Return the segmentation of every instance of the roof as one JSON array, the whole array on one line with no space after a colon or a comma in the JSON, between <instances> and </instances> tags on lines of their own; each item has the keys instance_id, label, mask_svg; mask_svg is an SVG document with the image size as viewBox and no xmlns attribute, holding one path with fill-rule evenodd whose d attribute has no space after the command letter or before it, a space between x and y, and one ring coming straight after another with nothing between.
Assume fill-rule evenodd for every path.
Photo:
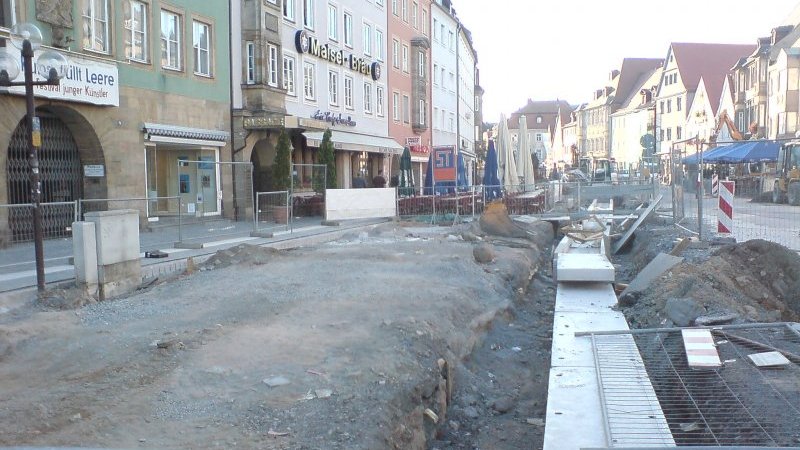
<instances>
[{"instance_id":1,"label":"roof","mask_svg":"<svg viewBox=\"0 0 800 450\"><path fill-rule=\"evenodd\" d=\"M631 89L627 97L621 105L619 111L623 111L636 110L642 107L641 100L641 90L650 90L652 87L657 86L662 75L663 68L660 64L659 66L641 74L636 83L634 89Z\"/></svg>"},{"instance_id":2,"label":"roof","mask_svg":"<svg viewBox=\"0 0 800 450\"><path fill-rule=\"evenodd\" d=\"M681 79L686 89L691 92L696 91L701 77L705 79L707 83L712 82L721 84L715 92L721 93L721 85L729 71L741 58L752 54L756 47L755 45L695 43L672 43L671 48L679 70Z\"/></svg>"},{"instance_id":3,"label":"roof","mask_svg":"<svg viewBox=\"0 0 800 450\"><path fill-rule=\"evenodd\" d=\"M514 114L524 114L549 113L558 113L559 108L566 109L572 109L568 102L559 99L555 100L541 101L534 101L529 98L526 105L515 112Z\"/></svg>"},{"instance_id":4,"label":"roof","mask_svg":"<svg viewBox=\"0 0 800 450\"><path fill-rule=\"evenodd\" d=\"M653 74L657 69L659 72L663 64L663 59L649 58L625 58L621 67L614 103L621 105L625 103L632 94L638 95L641 85L642 78Z\"/></svg>"},{"instance_id":5,"label":"roof","mask_svg":"<svg viewBox=\"0 0 800 450\"><path fill-rule=\"evenodd\" d=\"M527 126L529 130L549 130L555 125L556 119L562 111L567 111L568 115L574 108L567 102L563 100L545 101L534 101L528 98L528 103L522 108L511 114L507 121L509 129L519 129L519 119L521 115L525 115ZM542 122L537 124L537 116L542 116Z\"/></svg>"},{"instance_id":6,"label":"roof","mask_svg":"<svg viewBox=\"0 0 800 450\"><path fill-rule=\"evenodd\" d=\"M183 139L204 140L218 142L225 142L229 140L230 134L225 131L186 127L173 125L149 123L143 123L142 131L151 136L158 136L172 138Z\"/></svg>"}]
</instances>

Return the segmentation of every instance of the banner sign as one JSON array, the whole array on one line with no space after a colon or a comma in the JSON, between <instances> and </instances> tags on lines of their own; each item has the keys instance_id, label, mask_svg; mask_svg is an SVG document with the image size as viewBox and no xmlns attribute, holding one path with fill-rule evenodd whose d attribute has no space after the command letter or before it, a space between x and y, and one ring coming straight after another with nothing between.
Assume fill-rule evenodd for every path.
<instances>
[{"instance_id":1,"label":"banner sign","mask_svg":"<svg viewBox=\"0 0 800 450\"><path fill-rule=\"evenodd\" d=\"M66 75L61 81L59 86L34 86L34 93L35 97L66 101L86 103L97 105L119 106L119 73L116 65L81 57L75 54L68 54L69 65ZM49 68L40 66L34 59L34 81L43 81L47 79L38 74L48 74ZM13 46L6 46L4 50L22 62L20 51ZM9 93L25 96L24 86L7 87ZM24 74L21 70L19 75L14 81L24 81Z\"/></svg>"},{"instance_id":2,"label":"banner sign","mask_svg":"<svg viewBox=\"0 0 800 450\"><path fill-rule=\"evenodd\" d=\"M446 181L456 181L456 161L455 146L440 146L433 148L433 174L435 182Z\"/></svg>"}]
</instances>

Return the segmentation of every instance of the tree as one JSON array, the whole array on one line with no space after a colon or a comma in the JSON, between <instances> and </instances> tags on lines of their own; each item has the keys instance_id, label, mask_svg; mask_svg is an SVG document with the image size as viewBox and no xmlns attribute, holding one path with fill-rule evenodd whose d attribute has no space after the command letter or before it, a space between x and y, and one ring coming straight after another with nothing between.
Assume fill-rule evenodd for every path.
<instances>
[{"instance_id":1,"label":"tree","mask_svg":"<svg viewBox=\"0 0 800 450\"><path fill-rule=\"evenodd\" d=\"M291 183L291 146L288 135L282 130L278 138L277 150L272 169L273 181L273 189L280 191L289 190Z\"/></svg>"},{"instance_id":2,"label":"tree","mask_svg":"<svg viewBox=\"0 0 800 450\"><path fill-rule=\"evenodd\" d=\"M334 148L333 144L331 140L332 133L330 129L327 129L324 133L320 146L319 163L326 165L326 188L335 188L337 184L336 179L336 172Z\"/></svg>"}]
</instances>

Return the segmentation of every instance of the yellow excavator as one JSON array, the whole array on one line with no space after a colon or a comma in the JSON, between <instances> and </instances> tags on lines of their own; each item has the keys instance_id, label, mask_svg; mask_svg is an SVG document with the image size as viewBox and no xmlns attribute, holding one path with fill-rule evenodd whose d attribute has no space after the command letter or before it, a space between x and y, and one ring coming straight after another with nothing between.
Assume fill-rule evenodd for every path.
<instances>
[{"instance_id":1,"label":"yellow excavator","mask_svg":"<svg viewBox=\"0 0 800 450\"><path fill-rule=\"evenodd\" d=\"M800 141L791 141L781 146L778 157L777 166L777 178L774 184L772 200L773 198L773 203L788 203L791 205L800 206Z\"/></svg>"}]
</instances>

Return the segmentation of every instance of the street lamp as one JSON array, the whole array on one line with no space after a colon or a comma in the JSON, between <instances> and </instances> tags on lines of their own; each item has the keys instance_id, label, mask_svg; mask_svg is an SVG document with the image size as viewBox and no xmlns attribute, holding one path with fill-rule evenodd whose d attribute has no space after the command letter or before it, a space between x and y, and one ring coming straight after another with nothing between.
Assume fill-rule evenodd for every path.
<instances>
[{"instance_id":1,"label":"street lamp","mask_svg":"<svg viewBox=\"0 0 800 450\"><path fill-rule=\"evenodd\" d=\"M28 153L31 202L33 206L33 221L36 265L37 287L40 292L45 291L42 218L40 206L41 188L38 153L38 149L41 145L41 129L39 119L35 117L34 94L34 86L58 85L68 70L68 60L60 53L50 50L42 52L36 64L37 73L44 81L34 81L34 67L33 62L34 52L40 48L43 39L41 32L35 25L28 23L20 23L11 28L10 41L21 53L23 63L24 81L13 81L19 76L20 70L19 60L7 52L0 53L0 87L25 86Z\"/></svg>"}]
</instances>

